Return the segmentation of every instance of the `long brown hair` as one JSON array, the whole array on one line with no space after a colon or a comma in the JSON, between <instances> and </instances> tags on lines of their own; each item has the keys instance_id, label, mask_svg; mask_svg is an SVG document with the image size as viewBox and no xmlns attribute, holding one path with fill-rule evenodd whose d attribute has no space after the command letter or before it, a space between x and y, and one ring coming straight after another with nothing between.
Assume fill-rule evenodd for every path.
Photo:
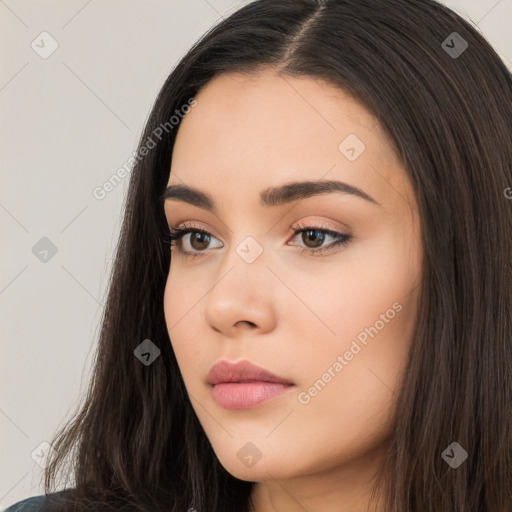
<instances>
[{"instance_id":1,"label":"long brown hair","mask_svg":"<svg viewBox=\"0 0 512 512\"><path fill-rule=\"evenodd\" d=\"M139 154L150 138L157 144L136 160L130 179L123 224L115 258L90 388L71 421L59 430L52 445L56 452L45 473L45 493L56 492L59 474L75 478L51 510L87 510L126 510L186 512L191 507L200 512L248 512L253 483L235 479L219 463L189 401L167 332L162 298L170 264L170 250L164 242L167 228L160 197L168 181L171 156L179 124L170 121L214 76L231 71L251 73L267 67L292 76L307 76L323 79L350 93L378 118L413 183L421 218L424 253L423 277L417 326L401 391L394 437L380 474L389 512L506 512L512 508L512 199L512 76L500 57L476 29L452 11L433 0L258 0L244 6L211 29L177 64L158 95L139 144ZM133 351L148 338L162 351L151 365L142 364ZM455 441L467 452L467 459L455 469L441 455Z\"/></svg>"}]
</instances>

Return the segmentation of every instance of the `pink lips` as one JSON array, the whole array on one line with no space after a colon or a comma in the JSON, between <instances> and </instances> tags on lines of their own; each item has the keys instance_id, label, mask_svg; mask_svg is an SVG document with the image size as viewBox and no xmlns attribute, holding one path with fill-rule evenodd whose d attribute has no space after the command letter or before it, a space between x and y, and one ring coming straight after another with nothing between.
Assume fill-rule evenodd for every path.
<instances>
[{"instance_id":1,"label":"pink lips","mask_svg":"<svg viewBox=\"0 0 512 512\"><path fill-rule=\"evenodd\" d=\"M278 397L294 386L293 382L275 375L261 367L252 364L247 361L241 361L237 363L233 363L223 360L213 366L208 374L207 381L212 388L213 399L220 406L227 409L248 409Z\"/></svg>"}]
</instances>

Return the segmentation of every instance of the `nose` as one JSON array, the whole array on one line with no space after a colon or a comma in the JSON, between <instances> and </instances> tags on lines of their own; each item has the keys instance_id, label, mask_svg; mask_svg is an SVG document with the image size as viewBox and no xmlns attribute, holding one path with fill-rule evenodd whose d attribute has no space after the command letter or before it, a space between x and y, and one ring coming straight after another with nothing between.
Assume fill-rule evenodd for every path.
<instances>
[{"instance_id":1,"label":"nose","mask_svg":"<svg viewBox=\"0 0 512 512\"><path fill-rule=\"evenodd\" d=\"M226 256L218 272L215 282L206 296L204 313L206 323L214 330L228 337L235 337L240 334L246 334L251 331L261 334L271 331L275 327L276 319L276 297L275 293L277 281L274 275L267 266L267 261L263 252L254 262L247 263L233 248Z\"/></svg>"}]
</instances>

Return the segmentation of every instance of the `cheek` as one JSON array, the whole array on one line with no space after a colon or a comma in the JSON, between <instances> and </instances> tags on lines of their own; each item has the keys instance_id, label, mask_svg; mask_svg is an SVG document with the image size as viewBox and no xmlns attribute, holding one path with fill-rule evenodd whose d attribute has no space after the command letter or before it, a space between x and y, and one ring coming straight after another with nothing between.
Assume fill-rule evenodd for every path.
<instances>
[{"instance_id":1,"label":"cheek","mask_svg":"<svg viewBox=\"0 0 512 512\"><path fill-rule=\"evenodd\" d=\"M406 364L415 323L418 289L414 290L415 274L407 275L411 269L395 254L394 264L390 266L381 258L381 265L363 268L363 260L358 260L361 266L358 272L347 272L342 279L331 279L330 290L317 295L319 305L323 303L323 319L336 334L326 332L315 340L302 338L296 350L302 355L296 361L296 372L301 372L304 377L296 398L297 423L289 425L299 440L304 437L304 446L311 445L311 458L324 462L357 455L376 446L390 435L393 428L401 377ZM327 443L321 439L339 440ZM313 444L310 439L313 431L315 440ZM372 257L366 261L371 266ZM380 272L385 267L389 272Z\"/></svg>"},{"instance_id":2,"label":"cheek","mask_svg":"<svg viewBox=\"0 0 512 512\"><path fill-rule=\"evenodd\" d=\"M185 382L187 383L189 375L193 372L194 364L197 369L201 349L196 342L200 337L201 324L197 319L197 312L200 307L201 295L197 287L190 286L187 280L177 274L173 276L170 272L167 281L164 294L163 306L167 329L173 350Z\"/></svg>"}]
</instances>

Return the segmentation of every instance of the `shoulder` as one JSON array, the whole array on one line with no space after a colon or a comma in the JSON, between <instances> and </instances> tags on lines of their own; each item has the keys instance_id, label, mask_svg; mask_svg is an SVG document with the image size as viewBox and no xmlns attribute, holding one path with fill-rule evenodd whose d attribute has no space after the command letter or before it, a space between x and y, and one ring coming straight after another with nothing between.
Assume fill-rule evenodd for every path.
<instances>
[{"instance_id":1,"label":"shoulder","mask_svg":"<svg viewBox=\"0 0 512 512\"><path fill-rule=\"evenodd\" d=\"M33 496L13 504L6 509L5 512L38 512L41 508L44 503L45 503L46 499L45 495L41 495L39 496Z\"/></svg>"},{"instance_id":2,"label":"shoulder","mask_svg":"<svg viewBox=\"0 0 512 512\"><path fill-rule=\"evenodd\" d=\"M57 492L50 495L42 494L44 495L33 496L17 502L9 506L4 512L43 512L43 506L48 503L48 496L57 497L62 493Z\"/></svg>"}]
</instances>

